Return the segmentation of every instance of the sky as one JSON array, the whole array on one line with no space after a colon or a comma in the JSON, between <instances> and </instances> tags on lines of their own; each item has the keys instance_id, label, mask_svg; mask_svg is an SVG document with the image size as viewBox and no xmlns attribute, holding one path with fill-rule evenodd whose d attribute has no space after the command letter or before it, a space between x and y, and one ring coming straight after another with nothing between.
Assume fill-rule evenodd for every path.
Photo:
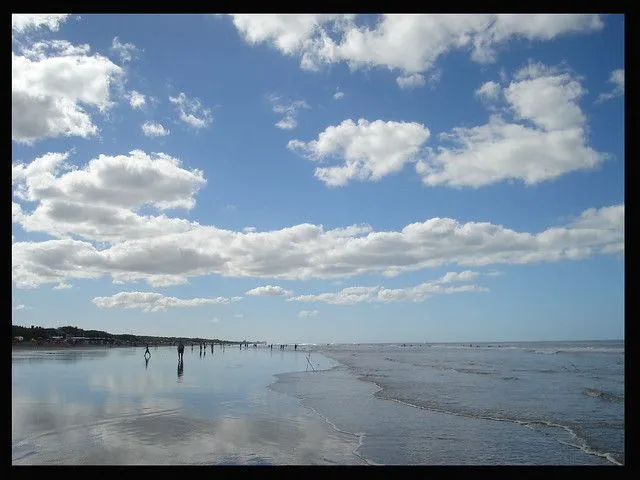
<instances>
[{"instance_id":1,"label":"sky","mask_svg":"<svg viewBox=\"0 0 640 480\"><path fill-rule=\"evenodd\" d=\"M111 15L13 14L12 19L12 324L54 327L69 325L118 333L292 343L454 342L624 339L624 17L620 15Z\"/></svg>"}]
</instances>

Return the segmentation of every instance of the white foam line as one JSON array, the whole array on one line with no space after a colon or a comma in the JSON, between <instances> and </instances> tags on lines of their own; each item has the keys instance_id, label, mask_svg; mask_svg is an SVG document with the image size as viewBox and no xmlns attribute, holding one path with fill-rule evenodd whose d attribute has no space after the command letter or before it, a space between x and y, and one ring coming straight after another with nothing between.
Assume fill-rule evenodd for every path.
<instances>
[{"instance_id":1,"label":"white foam line","mask_svg":"<svg viewBox=\"0 0 640 480\"><path fill-rule=\"evenodd\" d=\"M301 402L302 405L309 410L310 410L320 417L328 424L337 432L347 435L355 437L358 439L358 445L351 451L355 456L359 458L368 465L379 466L383 466L383 464L377 463L364 457L358 450L363 446L366 434L362 432L358 433L351 432L343 430L338 427L325 416L313 408Z\"/></svg>"},{"instance_id":2,"label":"white foam line","mask_svg":"<svg viewBox=\"0 0 640 480\"><path fill-rule=\"evenodd\" d=\"M539 420L534 420L530 421L479 415L474 415L449 411L435 408L416 405L400 400L393 398L388 399L403 405L428 411L474 419L481 419L493 421L512 422L530 429L535 430L532 425L539 424L551 427L564 429L573 438L579 441L582 445L576 445L556 439L559 443L576 448L587 454L607 459L609 462L622 467L623 464L617 461L612 453L607 453L599 452L588 447L587 443L574 432L570 427L552 422Z\"/></svg>"},{"instance_id":3,"label":"white foam line","mask_svg":"<svg viewBox=\"0 0 640 480\"><path fill-rule=\"evenodd\" d=\"M602 453L589 448L585 441L581 438L569 427L551 422L545 421L528 421L513 419L460 413L432 407L426 407L413 404L394 398L382 398L407 406L427 411L431 411L448 415L452 415L474 419L482 419L494 421L505 421L518 424L530 429L535 430L532 425L537 424L543 424L548 426L565 429L572 437L579 440L582 446L571 445L556 439L556 441L572 447L577 448L587 454L596 456L607 459L609 462L621 467L623 464L617 461L611 453ZM356 373L356 377L360 380L374 385L379 388L372 395L377 394L385 388L362 375ZM353 373L354 369L345 364L341 364Z\"/></svg>"}]
</instances>

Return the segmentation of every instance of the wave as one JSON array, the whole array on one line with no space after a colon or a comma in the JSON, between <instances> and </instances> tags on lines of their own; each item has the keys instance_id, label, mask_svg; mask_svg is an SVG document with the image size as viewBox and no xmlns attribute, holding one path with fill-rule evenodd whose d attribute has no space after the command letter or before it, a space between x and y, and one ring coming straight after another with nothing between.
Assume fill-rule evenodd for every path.
<instances>
[{"instance_id":1,"label":"wave","mask_svg":"<svg viewBox=\"0 0 640 480\"><path fill-rule=\"evenodd\" d=\"M611 463L620 466L624 464L619 459L619 454L599 451L588 445L587 441L579 436L571 427L550 420L542 419L521 419L504 416L497 416L489 414L462 412L458 412L441 408L428 406L418 405L405 400L402 400L385 395L379 395L382 397L400 404L419 409L429 411L475 419L512 422L530 429L535 430L535 426L538 425L564 430L576 443L567 442L557 439L559 443L576 448L582 451L586 454L600 457L605 459Z\"/></svg>"}]
</instances>

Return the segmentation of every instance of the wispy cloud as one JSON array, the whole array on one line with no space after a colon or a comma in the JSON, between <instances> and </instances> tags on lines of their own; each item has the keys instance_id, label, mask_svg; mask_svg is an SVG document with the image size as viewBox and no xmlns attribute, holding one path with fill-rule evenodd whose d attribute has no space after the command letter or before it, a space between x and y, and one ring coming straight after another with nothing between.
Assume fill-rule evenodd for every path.
<instances>
[{"instance_id":1,"label":"wispy cloud","mask_svg":"<svg viewBox=\"0 0 640 480\"><path fill-rule=\"evenodd\" d=\"M297 127L297 114L299 109L304 108L310 108L308 104L303 100L299 100L294 102L284 100L282 97L272 94L267 97L270 102L271 102L274 113L282 114L283 118L276 123L276 127L289 130Z\"/></svg>"},{"instance_id":2,"label":"wispy cloud","mask_svg":"<svg viewBox=\"0 0 640 480\"><path fill-rule=\"evenodd\" d=\"M170 96L169 98L170 102L174 104L178 110L180 120L192 127L196 129L200 129L205 128L211 124L212 120L211 110L204 107L199 98L189 98L183 91L174 97Z\"/></svg>"}]
</instances>

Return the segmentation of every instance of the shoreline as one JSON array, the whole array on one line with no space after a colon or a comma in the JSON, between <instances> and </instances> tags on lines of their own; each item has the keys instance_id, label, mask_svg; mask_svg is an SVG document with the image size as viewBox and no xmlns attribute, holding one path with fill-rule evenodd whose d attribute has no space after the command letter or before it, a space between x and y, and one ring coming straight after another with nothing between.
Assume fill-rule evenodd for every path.
<instances>
[{"instance_id":1,"label":"shoreline","mask_svg":"<svg viewBox=\"0 0 640 480\"><path fill-rule=\"evenodd\" d=\"M95 345L89 344L79 345L57 344L44 344L40 345L36 344L12 344L12 350L64 350L91 349L103 349L126 348L146 348L143 346L117 345ZM153 350L153 347L149 348Z\"/></svg>"}]
</instances>

